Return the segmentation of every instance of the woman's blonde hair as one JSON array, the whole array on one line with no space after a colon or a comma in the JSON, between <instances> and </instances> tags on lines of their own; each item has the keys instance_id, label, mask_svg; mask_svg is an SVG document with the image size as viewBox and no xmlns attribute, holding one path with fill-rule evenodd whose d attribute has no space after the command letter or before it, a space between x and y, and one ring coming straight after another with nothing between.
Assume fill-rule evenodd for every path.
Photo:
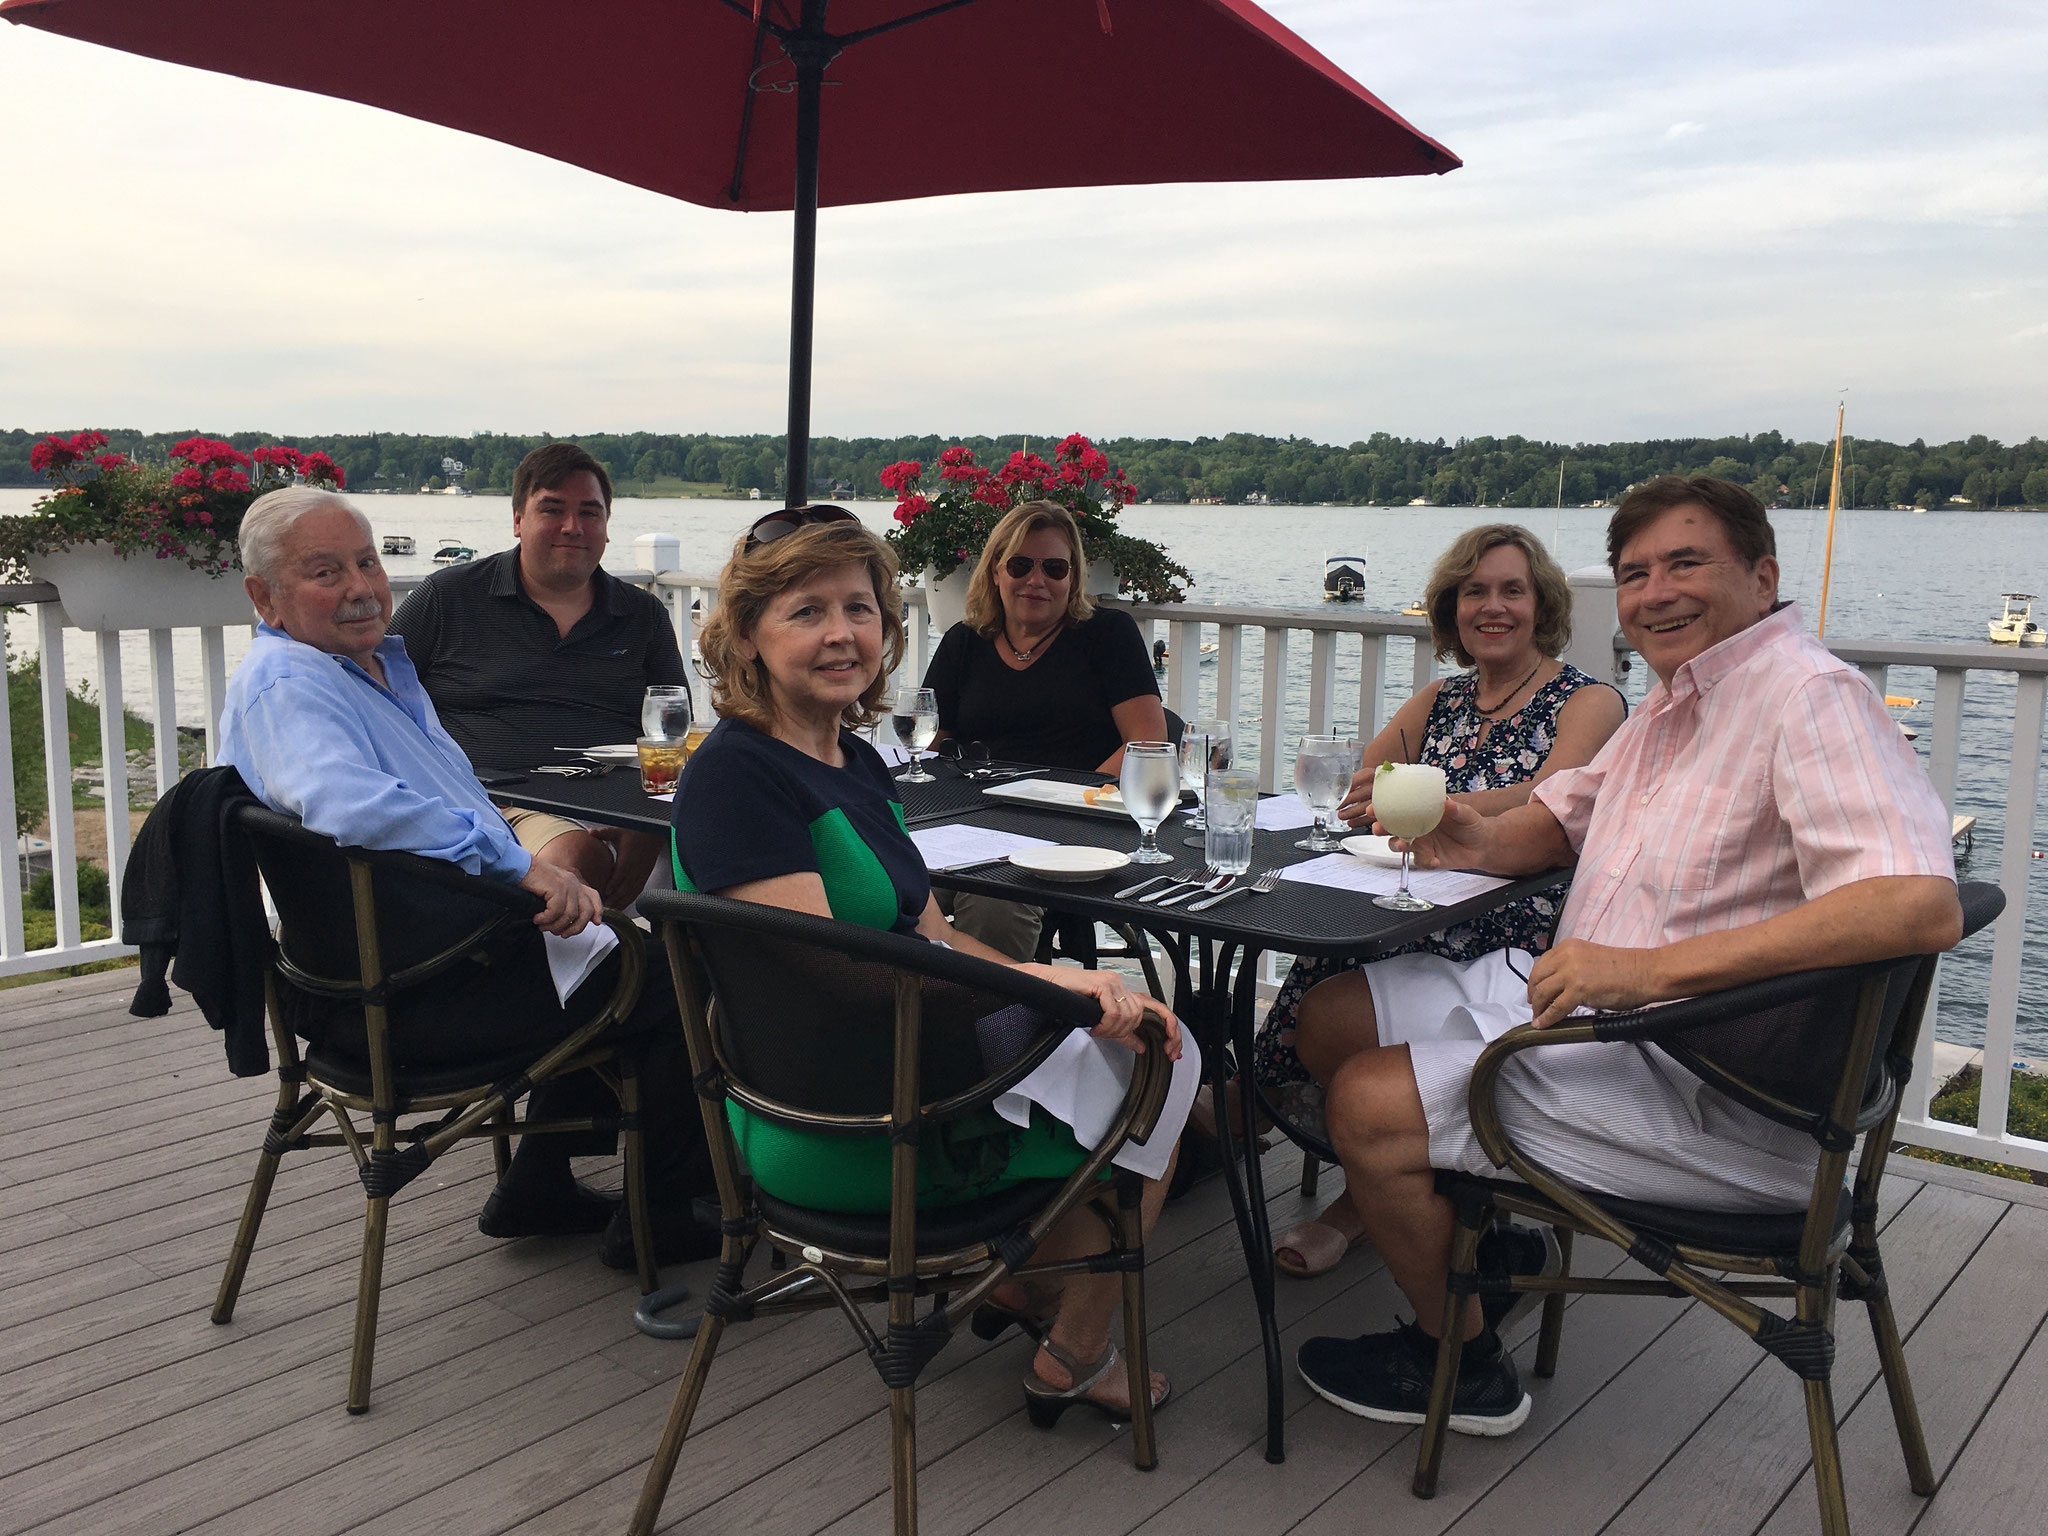
<instances>
[{"instance_id":1,"label":"woman's blonde hair","mask_svg":"<svg viewBox=\"0 0 2048 1536\"><path fill-rule=\"evenodd\" d=\"M771 600L824 569L863 563L871 579L883 626L883 655L876 678L841 718L849 728L862 728L880 717L889 679L903 658L905 642L897 560L884 542L856 522L814 524L749 551L744 535L720 575L717 601L700 634L698 671L710 682L713 709L721 718L736 718L766 733L772 730L775 717L767 670L759 658L748 659L739 644L752 635Z\"/></svg>"},{"instance_id":2,"label":"woman's blonde hair","mask_svg":"<svg viewBox=\"0 0 2048 1536\"><path fill-rule=\"evenodd\" d=\"M1462 643L1457 630L1457 591L1488 552L1509 545L1525 553L1536 601L1535 649L1553 660L1568 646L1571 635L1572 595L1564 572L1534 534L1519 525L1495 524L1476 527L1459 536L1438 559L1429 578L1424 598L1437 660L1454 658L1462 667L1475 664Z\"/></svg>"},{"instance_id":3,"label":"woman's blonde hair","mask_svg":"<svg viewBox=\"0 0 2048 1536\"><path fill-rule=\"evenodd\" d=\"M1019 551L1029 537L1043 528L1063 533L1069 546L1071 563L1069 596L1064 619L1071 623L1086 622L1095 610L1085 591L1087 570L1079 528L1070 511L1054 501L1038 500L1020 504L1004 516L991 532L971 575L964 621L980 635L993 637L1004 624L1004 613L995 579L996 570Z\"/></svg>"}]
</instances>

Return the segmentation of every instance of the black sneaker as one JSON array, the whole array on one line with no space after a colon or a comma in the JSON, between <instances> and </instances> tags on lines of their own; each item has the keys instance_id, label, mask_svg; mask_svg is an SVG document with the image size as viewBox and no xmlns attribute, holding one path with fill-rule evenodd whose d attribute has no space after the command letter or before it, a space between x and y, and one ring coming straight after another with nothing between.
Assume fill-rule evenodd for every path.
<instances>
[{"instance_id":1,"label":"black sneaker","mask_svg":"<svg viewBox=\"0 0 2048 1536\"><path fill-rule=\"evenodd\" d=\"M1482 1275L1556 1276L1562 1272L1562 1251L1553 1228L1547 1225L1531 1228L1511 1224L1491 1228L1481 1236L1478 1251L1478 1268ZM1481 1294L1480 1303L1485 1328L1497 1333L1509 1328L1534 1312L1546 1298L1543 1292Z\"/></svg>"},{"instance_id":2,"label":"black sneaker","mask_svg":"<svg viewBox=\"0 0 2048 1536\"><path fill-rule=\"evenodd\" d=\"M1411 1323L1402 1323L1396 1330L1349 1339L1322 1337L1306 1340L1297 1353L1297 1371L1314 1392L1347 1412L1380 1422L1418 1425L1425 1421L1438 1343ZM1531 1412L1532 1400L1522 1389L1513 1359L1501 1346L1497 1335L1488 1331L1465 1345L1448 1428L1466 1435L1501 1436L1520 1428Z\"/></svg>"}]
</instances>

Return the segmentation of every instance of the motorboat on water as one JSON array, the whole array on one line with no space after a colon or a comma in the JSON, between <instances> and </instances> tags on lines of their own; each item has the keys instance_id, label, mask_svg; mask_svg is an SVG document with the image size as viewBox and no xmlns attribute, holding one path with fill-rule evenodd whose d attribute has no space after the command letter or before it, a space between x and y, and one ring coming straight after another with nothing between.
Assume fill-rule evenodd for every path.
<instances>
[{"instance_id":1,"label":"motorboat on water","mask_svg":"<svg viewBox=\"0 0 2048 1536\"><path fill-rule=\"evenodd\" d=\"M1424 618L1428 617L1428 611L1422 599L1418 598L1399 611L1403 616Z\"/></svg>"},{"instance_id":2,"label":"motorboat on water","mask_svg":"<svg viewBox=\"0 0 2048 1536\"><path fill-rule=\"evenodd\" d=\"M1326 601L1359 601L1364 598L1366 561L1363 556L1328 556L1326 560L1322 595Z\"/></svg>"},{"instance_id":3,"label":"motorboat on water","mask_svg":"<svg viewBox=\"0 0 2048 1536\"><path fill-rule=\"evenodd\" d=\"M2035 595L2022 593L2002 593L2003 608L2000 616L1987 624L1990 643L2017 645L2048 645L2048 633L2031 620L2031 605Z\"/></svg>"},{"instance_id":4,"label":"motorboat on water","mask_svg":"<svg viewBox=\"0 0 2048 1536\"><path fill-rule=\"evenodd\" d=\"M452 543L443 544L432 556L433 562L438 565L450 565L470 562L476 557L475 548Z\"/></svg>"},{"instance_id":5,"label":"motorboat on water","mask_svg":"<svg viewBox=\"0 0 2048 1536\"><path fill-rule=\"evenodd\" d=\"M411 556L416 552L416 541L411 535L387 534L382 539L381 552L385 555Z\"/></svg>"}]
</instances>

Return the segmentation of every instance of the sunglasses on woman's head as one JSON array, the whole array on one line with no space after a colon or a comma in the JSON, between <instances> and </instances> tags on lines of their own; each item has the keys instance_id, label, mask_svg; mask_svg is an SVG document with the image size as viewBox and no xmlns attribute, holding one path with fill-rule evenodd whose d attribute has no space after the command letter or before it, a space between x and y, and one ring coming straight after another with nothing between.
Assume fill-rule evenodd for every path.
<instances>
[{"instance_id":1,"label":"sunglasses on woman's head","mask_svg":"<svg viewBox=\"0 0 2048 1536\"><path fill-rule=\"evenodd\" d=\"M1028 577L1035 566L1042 569L1047 580L1057 582L1065 580L1072 567L1071 560L1061 557L1054 557L1040 560L1020 554L1010 557L1004 564L1005 571L1013 580L1022 580Z\"/></svg>"},{"instance_id":2,"label":"sunglasses on woman's head","mask_svg":"<svg viewBox=\"0 0 2048 1536\"><path fill-rule=\"evenodd\" d=\"M805 526L829 523L858 521L854 514L838 506L822 504L781 510L764 515L750 527L746 542L747 552L799 531Z\"/></svg>"}]
</instances>

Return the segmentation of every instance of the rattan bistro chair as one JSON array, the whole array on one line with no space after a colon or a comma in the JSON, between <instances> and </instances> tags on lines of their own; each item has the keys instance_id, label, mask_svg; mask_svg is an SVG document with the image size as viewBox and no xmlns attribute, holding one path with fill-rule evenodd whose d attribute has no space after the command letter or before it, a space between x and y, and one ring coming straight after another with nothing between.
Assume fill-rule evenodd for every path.
<instances>
[{"instance_id":1,"label":"rattan bistro chair","mask_svg":"<svg viewBox=\"0 0 2048 1536\"><path fill-rule=\"evenodd\" d=\"M942 1136L964 1113L983 1108L1044 1060L1070 1031L1100 1018L1093 1000L924 940L767 906L680 892L645 895L640 910L663 926L718 1187L724 1244L695 1345L652 1460L630 1530L652 1532L725 1326L759 1317L837 1305L849 1320L888 1391L895 1533L916 1532L914 1387L923 1369L995 1287L1012 1277L1120 1271L1135 1458L1141 1469L1156 1465L1145 1326L1139 1178L1109 1165L1121 1145L1153 1131L1171 1075L1159 1032L1151 1032L1109 1135L1068 1179L1030 1181L968 1204L917 1208L919 1140ZM888 1139L892 1204L887 1214L845 1214L792 1205L750 1186L725 1115L728 1098L776 1124L851 1138ZM1031 1265L1034 1249L1068 1212L1087 1203L1104 1220L1110 1246L1092 1258ZM748 1287L742 1272L761 1240L795 1262ZM1020 1023L1019 1039L983 1045L992 1020ZM861 1307L886 1303L886 1322L877 1328ZM915 1308L920 1295L935 1298L922 1317Z\"/></svg>"},{"instance_id":2,"label":"rattan bistro chair","mask_svg":"<svg viewBox=\"0 0 2048 1536\"><path fill-rule=\"evenodd\" d=\"M1541 1292L1546 1300L1534 1374L1547 1378L1555 1369L1566 1293L1660 1294L1695 1298L1741 1328L1802 1382L1824 1532L1843 1536L1849 1531L1831 1388L1835 1298L1865 1303L1913 1490L1925 1496L1936 1488L1885 1280L1877 1233L1878 1193L1938 958L1925 956L1782 977L1664 1006L1506 1033L1485 1049L1474 1069L1469 1100L1475 1135L1494 1162L1514 1175L1512 1181L1438 1172L1437 1186L1452 1201L1456 1218L1439 1356L1412 1486L1421 1498L1434 1495L1460 1357L1466 1298L1483 1292ZM1502 1068L1520 1051L1593 1041L1639 1041L1663 1051L1729 1098L1778 1123L1811 1133L1822 1150L1809 1206L1781 1214L1738 1215L1624 1201L1574 1187L1518 1149L1500 1124L1493 1093ZM1566 1256L1565 1273L1556 1278L1480 1276L1475 1266L1479 1236L1498 1210L1555 1225ZM1568 1270L1574 1232L1611 1241L1661 1280L1574 1278ZM2006 902L1999 887L1974 882L1960 888L1966 936L1994 921ZM1794 1297L1792 1318L1755 1304L1756 1296ZM1845 1182L1848 1159L1862 1140L1853 1189ZM1772 1280L1722 1279L1714 1271Z\"/></svg>"},{"instance_id":3,"label":"rattan bistro chair","mask_svg":"<svg viewBox=\"0 0 2048 1536\"><path fill-rule=\"evenodd\" d=\"M388 1212L391 1199L459 1139L490 1136L500 1176L509 1162L511 1135L606 1128L591 1120L519 1121L514 1106L537 1083L583 1069L595 1069L620 1098L628 1198L642 1292L657 1284L649 1240L639 1128L638 1062L635 1048L601 1038L638 1003L645 965L640 931L617 912L605 917L621 938L619 976L609 998L590 1020L545 1049L414 1069L397 1060L392 1031L430 1030L436 1013L457 1007L509 1006L503 984L484 994L487 963L529 929L541 900L518 887L465 873L448 862L402 853L341 847L289 817L252 804L235 813L235 828L250 840L280 922L265 982L268 1019L278 1059L279 1092L211 1318L217 1325L230 1322L282 1155L310 1147L345 1146L354 1159L366 1202L347 1405L357 1415L368 1407ZM288 1016L293 1002L321 999L361 1019L361 1051L331 1042L313 1045L302 1055ZM548 987L544 962L510 981ZM423 1114L439 1118L402 1127L401 1121ZM368 1136L353 1117L369 1115ZM333 1130L313 1129L331 1117Z\"/></svg>"}]
</instances>

